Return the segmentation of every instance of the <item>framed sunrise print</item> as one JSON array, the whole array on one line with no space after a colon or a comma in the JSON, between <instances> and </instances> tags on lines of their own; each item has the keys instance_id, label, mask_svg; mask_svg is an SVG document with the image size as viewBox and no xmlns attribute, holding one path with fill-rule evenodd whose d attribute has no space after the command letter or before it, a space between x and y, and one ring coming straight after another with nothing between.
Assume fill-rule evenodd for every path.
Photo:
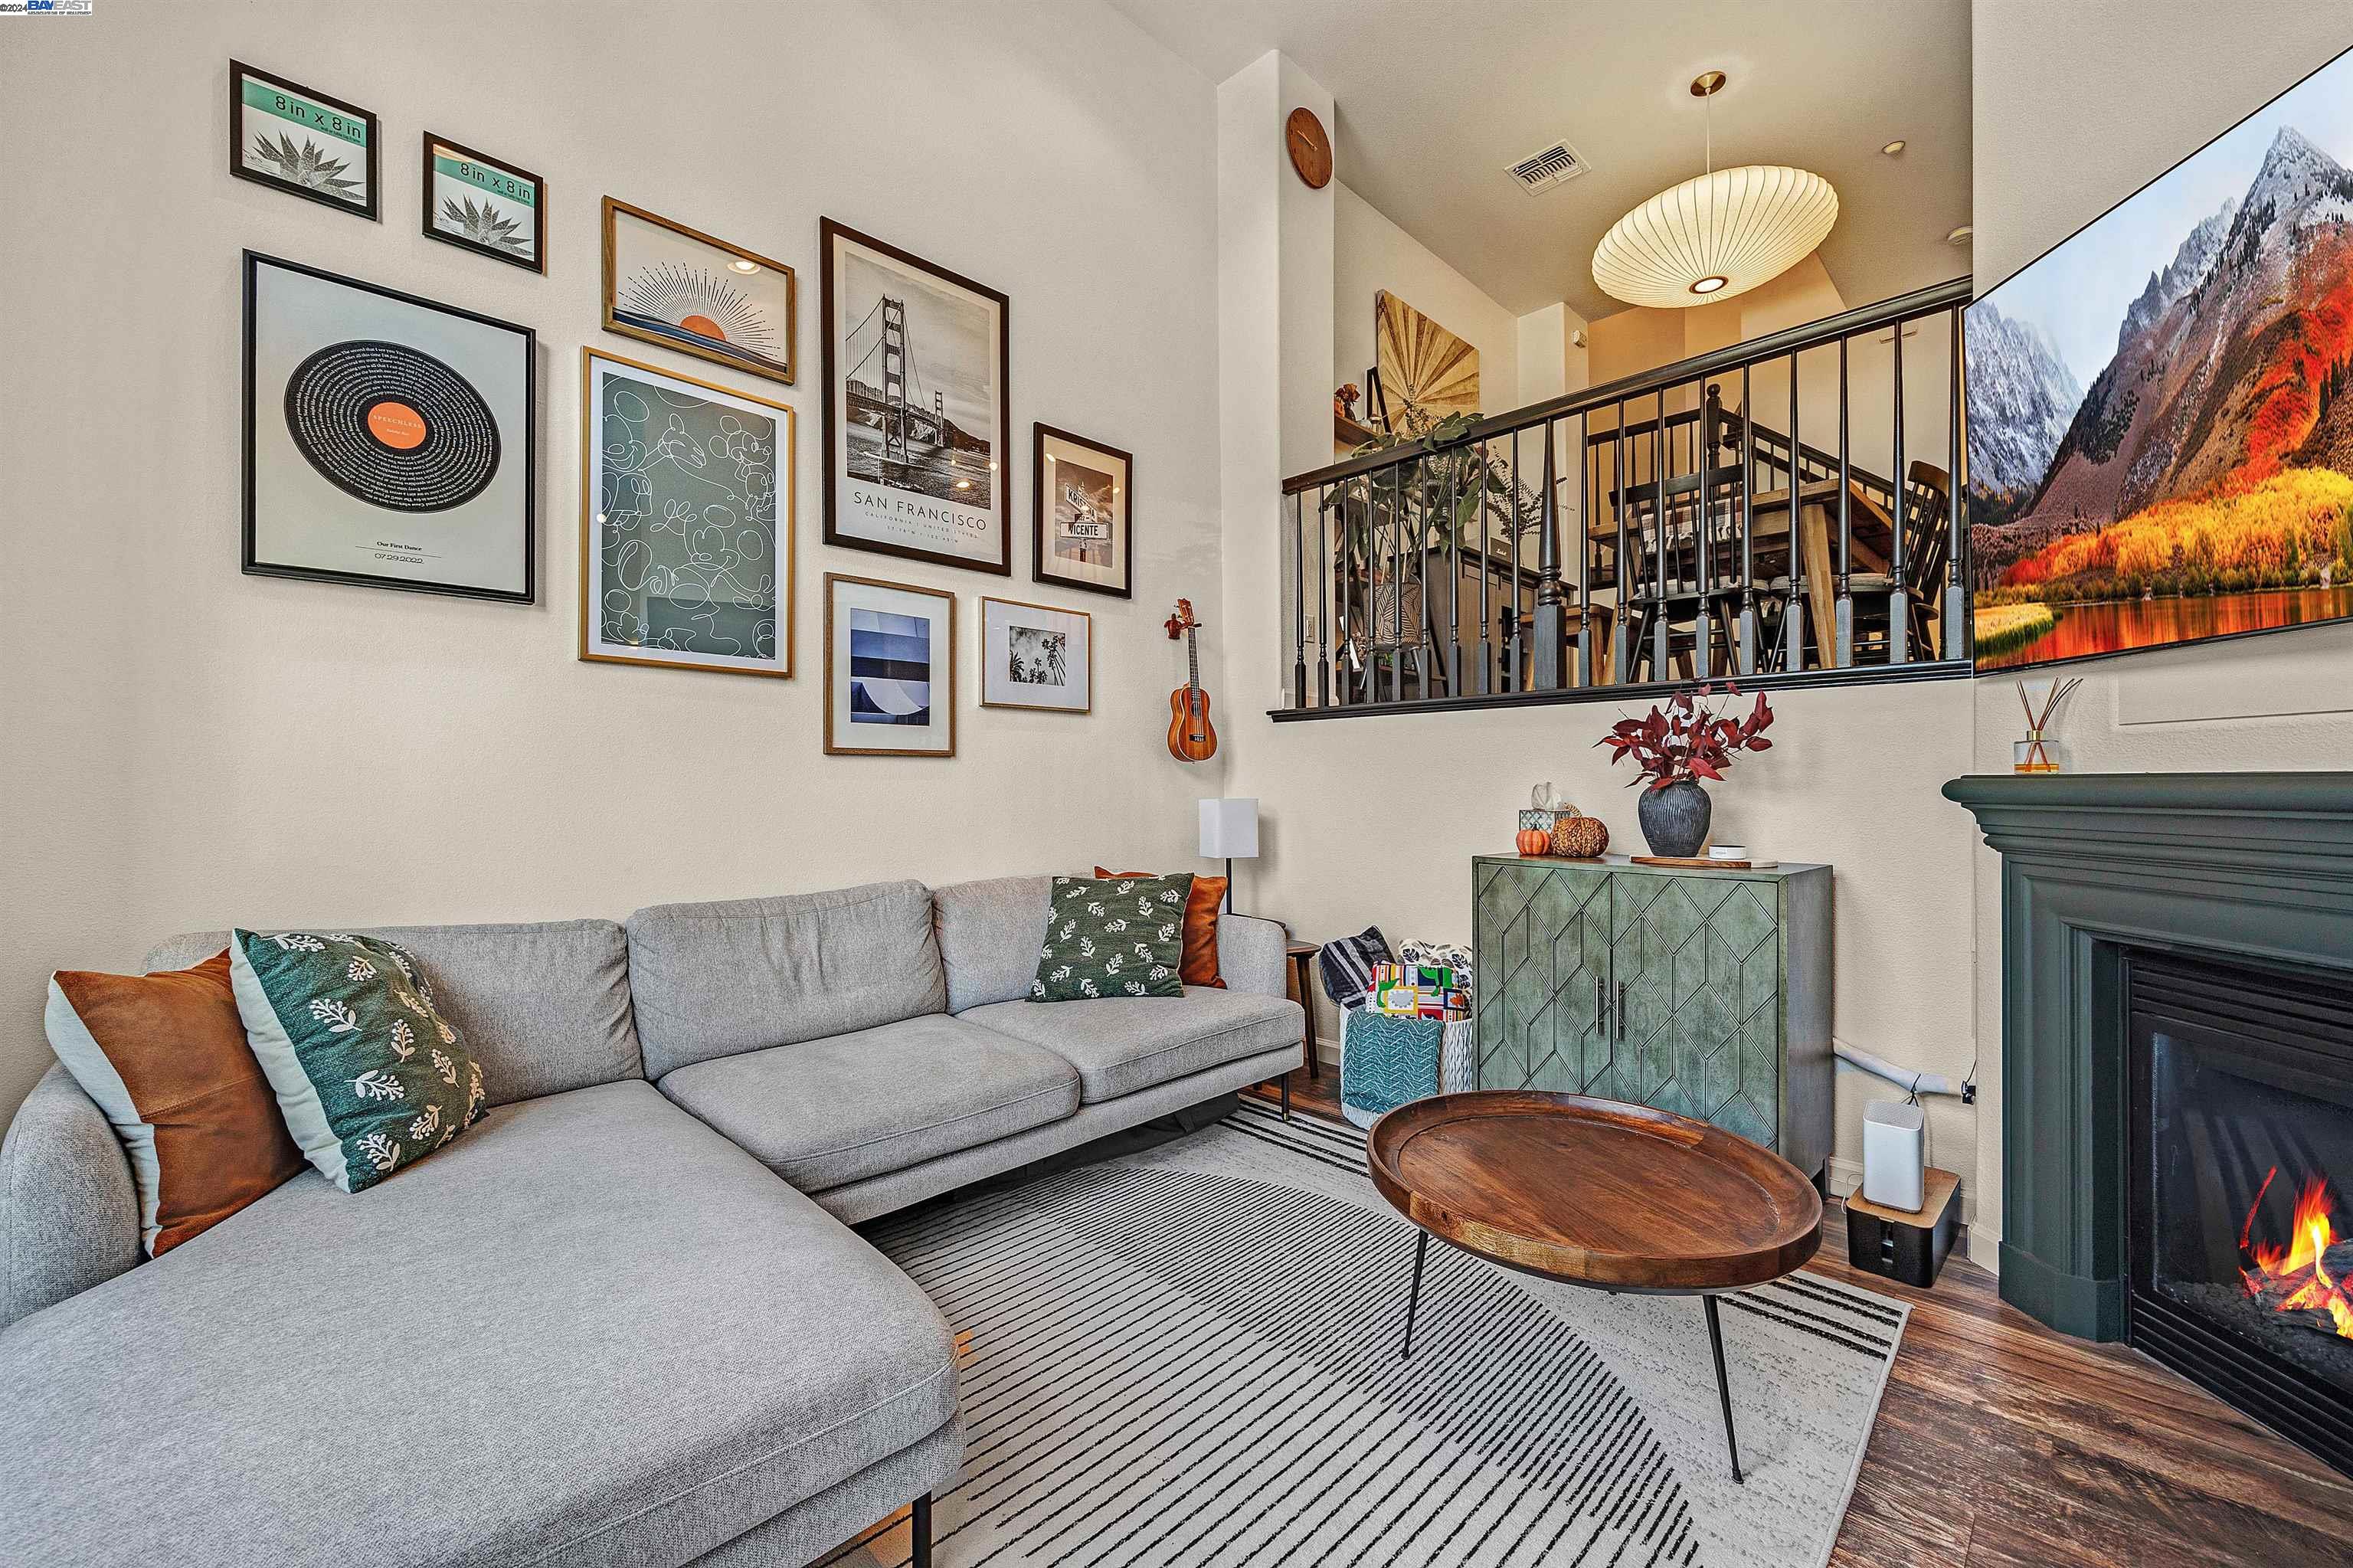
<instances>
[{"instance_id":1,"label":"framed sunrise print","mask_svg":"<svg viewBox=\"0 0 2353 1568\"><path fill-rule=\"evenodd\" d=\"M545 275L544 246L546 202L544 180L535 175L427 132L423 140L423 231L427 236Z\"/></svg>"},{"instance_id":2,"label":"framed sunrise print","mask_svg":"<svg viewBox=\"0 0 2353 1568\"><path fill-rule=\"evenodd\" d=\"M534 596L535 336L531 329L248 250L244 255L244 572L528 602Z\"/></svg>"},{"instance_id":3,"label":"framed sunrise print","mask_svg":"<svg viewBox=\"0 0 2353 1568\"><path fill-rule=\"evenodd\" d=\"M1131 502L1133 459L1128 453L1040 423L1036 426L1033 461L1033 580L1122 598L1133 598Z\"/></svg>"},{"instance_id":4,"label":"framed sunrise print","mask_svg":"<svg viewBox=\"0 0 2353 1568\"><path fill-rule=\"evenodd\" d=\"M341 100L231 59L228 71L229 173L237 177L277 187L372 220L379 217L378 122L375 114Z\"/></svg>"},{"instance_id":5,"label":"framed sunrise print","mask_svg":"<svg viewBox=\"0 0 2353 1568\"><path fill-rule=\"evenodd\" d=\"M986 597L981 598L981 705L986 707L1029 708L1085 714L1091 710L1091 617L1084 612Z\"/></svg>"},{"instance_id":6,"label":"framed sunrise print","mask_svg":"<svg viewBox=\"0 0 2353 1568\"><path fill-rule=\"evenodd\" d=\"M820 225L824 335L825 542L999 575L1010 575L1007 295L825 218Z\"/></svg>"},{"instance_id":7,"label":"framed sunrise print","mask_svg":"<svg viewBox=\"0 0 2353 1568\"><path fill-rule=\"evenodd\" d=\"M607 196L602 205L603 325L610 331L786 384L794 382L797 281L791 267Z\"/></svg>"},{"instance_id":8,"label":"framed sunrise print","mask_svg":"<svg viewBox=\"0 0 2353 1568\"><path fill-rule=\"evenodd\" d=\"M955 596L949 592L840 574L827 574L825 752L835 755L954 756L955 705Z\"/></svg>"},{"instance_id":9,"label":"framed sunrise print","mask_svg":"<svg viewBox=\"0 0 2353 1568\"><path fill-rule=\"evenodd\" d=\"M592 349L583 349L581 659L785 677L792 674L795 411L786 406Z\"/></svg>"}]
</instances>

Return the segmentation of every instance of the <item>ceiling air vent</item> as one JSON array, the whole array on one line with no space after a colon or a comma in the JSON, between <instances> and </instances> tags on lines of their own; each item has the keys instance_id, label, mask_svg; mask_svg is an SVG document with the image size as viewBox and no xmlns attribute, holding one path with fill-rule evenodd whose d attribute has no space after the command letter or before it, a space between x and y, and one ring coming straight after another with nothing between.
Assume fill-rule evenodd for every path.
<instances>
[{"instance_id":1,"label":"ceiling air vent","mask_svg":"<svg viewBox=\"0 0 2353 1568\"><path fill-rule=\"evenodd\" d=\"M1510 173L1531 196L1551 188L1587 172L1588 165L1579 154L1565 142L1561 140L1509 166Z\"/></svg>"}]
</instances>

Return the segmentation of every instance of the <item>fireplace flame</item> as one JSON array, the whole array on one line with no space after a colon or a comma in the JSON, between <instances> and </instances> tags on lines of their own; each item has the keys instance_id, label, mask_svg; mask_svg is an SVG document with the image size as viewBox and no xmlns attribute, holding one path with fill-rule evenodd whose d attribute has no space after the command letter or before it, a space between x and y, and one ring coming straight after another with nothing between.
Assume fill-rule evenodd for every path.
<instances>
[{"instance_id":1,"label":"fireplace flame","mask_svg":"<svg viewBox=\"0 0 2353 1568\"><path fill-rule=\"evenodd\" d=\"M2348 1289L2353 1260L2340 1255L2332 1269L2330 1253L2335 1242L2332 1219L2333 1204L2326 1180L2316 1176L2306 1181L2299 1193L2285 1245L2251 1239L2258 1210L2277 1171L2276 1166L2264 1178L2242 1227L2241 1248L2249 1264L2241 1270L2248 1296L2274 1312L2327 1313L2337 1335L2353 1340L2353 1296ZM2353 1251L2349 1242L2339 1252Z\"/></svg>"}]
</instances>

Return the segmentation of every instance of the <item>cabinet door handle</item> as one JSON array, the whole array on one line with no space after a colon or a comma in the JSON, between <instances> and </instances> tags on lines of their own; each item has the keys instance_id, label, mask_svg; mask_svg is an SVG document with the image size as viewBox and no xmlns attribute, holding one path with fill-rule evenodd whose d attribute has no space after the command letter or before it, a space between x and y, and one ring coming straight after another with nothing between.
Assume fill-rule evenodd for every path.
<instances>
[{"instance_id":1,"label":"cabinet door handle","mask_svg":"<svg viewBox=\"0 0 2353 1568\"><path fill-rule=\"evenodd\" d=\"M1596 995L1597 1021L1608 1035L1609 1028L1609 1005L1608 996L1606 977L1596 974Z\"/></svg>"},{"instance_id":2,"label":"cabinet door handle","mask_svg":"<svg viewBox=\"0 0 2353 1568\"><path fill-rule=\"evenodd\" d=\"M1625 982L1620 982L1617 988L1616 1029L1616 1039L1621 1043L1625 1038L1627 1023L1627 986Z\"/></svg>"}]
</instances>

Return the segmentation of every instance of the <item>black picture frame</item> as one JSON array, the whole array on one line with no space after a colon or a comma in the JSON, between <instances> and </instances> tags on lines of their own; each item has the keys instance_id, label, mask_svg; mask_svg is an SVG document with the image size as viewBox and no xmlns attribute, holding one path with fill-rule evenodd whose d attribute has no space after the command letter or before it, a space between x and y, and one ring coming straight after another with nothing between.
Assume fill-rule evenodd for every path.
<instances>
[{"instance_id":1,"label":"black picture frame","mask_svg":"<svg viewBox=\"0 0 2353 1568\"><path fill-rule=\"evenodd\" d=\"M822 370L824 379L821 428L824 440L824 544L1009 577L1012 574L1009 362L1009 302L1006 294L827 217L820 218ZM997 343L996 428L997 454L993 499L997 524L998 560L995 563L847 534L839 528L841 476L837 453L843 413L837 389L838 339L836 281L838 244L846 241L871 250L896 263L993 302L997 313Z\"/></svg>"},{"instance_id":2,"label":"black picture frame","mask_svg":"<svg viewBox=\"0 0 2353 1568\"><path fill-rule=\"evenodd\" d=\"M421 221L424 236L543 276L546 274L548 217L546 185L543 177L510 162L489 155L428 131L423 133L421 166ZM446 151L533 187L532 206L534 216L533 257L527 260L437 228L435 206L436 182L435 150Z\"/></svg>"},{"instance_id":3,"label":"black picture frame","mask_svg":"<svg viewBox=\"0 0 2353 1568\"><path fill-rule=\"evenodd\" d=\"M233 58L229 62L227 83L227 170L234 176L319 203L352 216L381 221L380 124L376 114L347 101ZM250 78L324 107L365 126L367 201L364 207L325 191L314 190L246 166L243 155L244 103L242 83Z\"/></svg>"},{"instance_id":4,"label":"black picture frame","mask_svg":"<svg viewBox=\"0 0 2353 1568\"><path fill-rule=\"evenodd\" d=\"M1134 599L1134 461L1131 453L1090 438L1039 422L1033 424L1032 499L1032 582L1124 599ZM1119 464L1124 489L1118 524L1124 533L1117 556L1121 569L1121 580L1117 586L1050 573L1046 527L1051 488L1047 476L1047 443L1050 439L1101 454Z\"/></svg>"},{"instance_id":5,"label":"black picture frame","mask_svg":"<svg viewBox=\"0 0 2353 1568\"><path fill-rule=\"evenodd\" d=\"M242 253L242 497L240 571L248 576L292 578L524 604L536 602L537 339L531 328L248 249ZM518 591L336 569L260 559L258 542L256 334L259 274L265 265L519 335L523 368L524 429L520 460L522 465L522 588Z\"/></svg>"}]
</instances>

